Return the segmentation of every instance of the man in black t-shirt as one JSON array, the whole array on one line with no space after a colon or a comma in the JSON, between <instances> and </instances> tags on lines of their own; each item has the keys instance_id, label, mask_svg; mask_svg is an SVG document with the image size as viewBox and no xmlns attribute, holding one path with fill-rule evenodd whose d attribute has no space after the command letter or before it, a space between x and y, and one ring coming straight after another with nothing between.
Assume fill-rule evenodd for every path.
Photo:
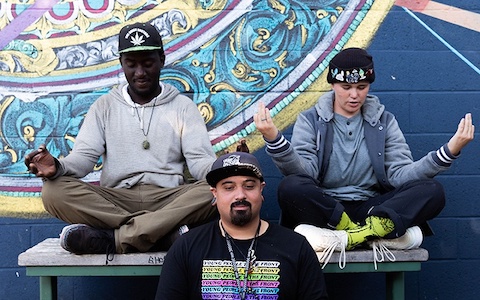
<instances>
[{"instance_id":1,"label":"man in black t-shirt","mask_svg":"<svg viewBox=\"0 0 480 300\"><path fill-rule=\"evenodd\" d=\"M220 217L218 220L193 229L180 237L170 249L166 257L158 287L156 299L282 299L327 299L324 277L316 255L304 237L288 229L261 219L260 212L264 199L262 193L265 183L258 161L253 155L243 152L236 152L223 155L216 160L207 176Z\"/></svg>"}]
</instances>

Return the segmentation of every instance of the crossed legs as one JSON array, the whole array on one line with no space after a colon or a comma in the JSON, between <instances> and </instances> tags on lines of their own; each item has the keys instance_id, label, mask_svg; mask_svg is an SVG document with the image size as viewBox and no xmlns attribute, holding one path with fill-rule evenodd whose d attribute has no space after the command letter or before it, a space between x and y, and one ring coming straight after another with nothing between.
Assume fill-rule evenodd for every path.
<instances>
[{"instance_id":1,"label":"crossed legs","mask_svg":"<svg viewBox=\"0 0 480 300\"><path fill-rule=\"evenodd\" d=\"M72 224L79 223L102 229L114 229L116 248L116 252L121 253L139 251L143 252L148 251L164 236L181 225L195 226L214 218L217 210L211 204L212 195L208 185L204 180L174 188L161 188L150 185L139 185L129 189L107 188L90 184L74 178L65 176L52 180L47 180L44 184L42 191L42 199L46 210L55 217Z\"/></svg>"},{"instance_id":2,"label":"crossed legs","mask_svg":"<svg viewBox=\"0 0 480 300\"><path fill-rule=\"evenodd\" d=\"M411 181L391 191L364 201L338 201L328 195L320 188L315 180L307 176L301 175L291 175L283 179L279 186L278 197L279 204L282 210L282 225L293 228L300 224L309 224L320 227L342 230L346 230L356 236L351 235L350 238L355 239L354 244L360 243L370 235L381 237L392 238L402 236L409 227L417 225L422 225L439 214L445 205L445 197L443 188L437 180L430 179Z\"/></svg>"}]
</instances>

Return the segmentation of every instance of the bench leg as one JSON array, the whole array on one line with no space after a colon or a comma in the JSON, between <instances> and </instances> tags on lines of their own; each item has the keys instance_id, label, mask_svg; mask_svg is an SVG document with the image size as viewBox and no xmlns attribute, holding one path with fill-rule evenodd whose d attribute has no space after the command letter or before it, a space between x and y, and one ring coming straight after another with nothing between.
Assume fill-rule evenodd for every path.
<instances>
[{"instance_id":1,"label":"bench leg","mask_svg":"<svg viewBox=\"0 0 480 300\"><path fill-rule=\"evenodd\" d=\"M387 272L386 275L386 286L387 300L401 300L405 299L405 277L404 272Z\"/></svg>"},{"instance_id":2,"label":"bench leg","mask_svg":"<svg viewBox=\"0 0 480 300\"><path fill-rule=\"evenodd\" d=\"M40 276L39 278L40 292L40 300L56 300L57 298L57 277L47 276Z\"/></svg>"}]
</instances>

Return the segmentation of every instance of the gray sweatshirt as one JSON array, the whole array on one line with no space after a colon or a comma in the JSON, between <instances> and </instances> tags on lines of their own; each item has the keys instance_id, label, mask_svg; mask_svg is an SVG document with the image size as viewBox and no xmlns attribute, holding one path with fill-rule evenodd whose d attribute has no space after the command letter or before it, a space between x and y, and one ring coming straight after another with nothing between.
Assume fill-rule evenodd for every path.
<instances>
[{"instance_id":1,"label":"gray sweatshirt","mask_svg":"<svg viewBox=\"0 0 480 300\"><path fill-rule=\"evenodd\" d=\"M193 101L187 97L180 94L176 88L170 85L161 83L162 93L144 106L135 105L129 98L128 93L123 92L125 85L112 89L108 94L102 96L93 103L76 138L72 152L64 158L59 159L56 177L64 175L82 178L92 171L101 156L103 163L100 184L107 187L128 188L140 183L168 187L175 187L184 183L184 165L188 166L190 174L197 180L204 179L216 157L213 151L204 121ZM150 145L149 149L144 149L143 144L146 139Z\"/></svg>"},{"instance_id":2,"label":"gray sweatshirt","mask_svg":"<svg viewBox=\"0 0 480 300\"><path fill-rule=\"evenodd\" d=\"M387 111L376 96L368 95L362 108L362 116L364 124L364 135L371 163L379 184L385 191L399 186L408 181L428 178L432 178L439 173L448 169L457 157L451 154L446 143L436 151L430 152L417 161L413 160L410 149L394 115ZM321 183L325 176L325 172L328 168L333 147L333 136L332 121L334 117L333 104L335 94L331 91L326 93L321 96L315 106L301 113L298 117L293 130L291 143L280 133L274 141L266 141L267 147L266 151L271 157L283 175L298 174L306 174L316 179Z\"/></svg>"}]
</instances>

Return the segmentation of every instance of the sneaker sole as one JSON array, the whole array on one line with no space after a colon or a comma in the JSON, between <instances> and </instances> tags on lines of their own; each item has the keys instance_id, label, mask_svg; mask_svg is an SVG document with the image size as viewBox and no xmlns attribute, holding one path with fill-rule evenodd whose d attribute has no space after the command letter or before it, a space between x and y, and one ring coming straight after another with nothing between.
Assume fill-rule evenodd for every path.
<instances>
[{"instance_id":1,"label":"sneaker sole","mask_svg":"<svg viewBox=\"0 0 480 300\"><path fill-rule=\"evenodd\" d=\"M72 252L65 242L68 235L72 232L76 230L81 227L87 227L87 225L81 224L70 224L72 225L65 226L62 230L60 234L60 243L61 247L67 251Z\"/></svg>"},{"instance_id":2,"label":"sneaker sole","mask_svg":"<svg viewBox=\"0 0 480 300\"><path fill-rule=\"evenodd\" d=\"M423 234L420 228L421 227L415 226L407 229L407 230L415 242L410 246L406 249L411 249L418 248L423 242Z\"/></svg>"},{"instance_id":3,"label":"sneaker sole","mask_svg":"<svg viewBox=\"0 0 480 300\"><path fill-rule=\"evenodd\" d=\"M404 235L396 239L388 240L390 239L380 239L380 243L382 243L390 249L399 250L408 250L412 249L417 248L423 243L423 234L419 226L408 227ZM374 241L370 241L366 243L371 249ZM408 239L405 242L404 239Z\"/></svg>"}]
</instances>

